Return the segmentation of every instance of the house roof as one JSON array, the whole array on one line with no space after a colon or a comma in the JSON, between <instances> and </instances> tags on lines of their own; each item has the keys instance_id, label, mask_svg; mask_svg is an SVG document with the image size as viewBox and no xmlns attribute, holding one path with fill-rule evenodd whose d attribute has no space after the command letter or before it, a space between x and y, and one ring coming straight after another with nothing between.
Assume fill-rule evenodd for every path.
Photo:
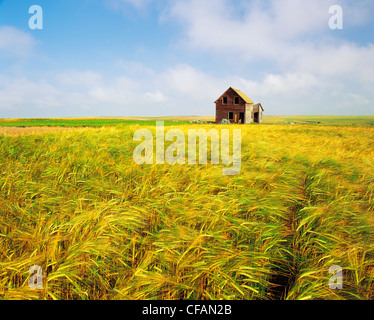
<instances>
[{"instance_id":1,"label":"house roof","mask_svg":"<svg viewBox=\"0 0 374 320\"><path fill-rule=\"evenodd\" d=\"M255 103L252 100L241 91L237 89L231 88L247 103Z\"/></svg>"},{"instance_id":2,"label":"house roof","mask_svg":"<svg viewBox=\"0 0 374 320\"><path fill-rule=\"evenodd\" d=\"M239 89L235 89L231 87L227 90L226 90L224 94L219 98L218 98L216 102L225 94L226 94L227 91L231 89L235 91L238 95L239 96L247 103L253 103L251 104L255 103L247 96L241 91Z\"/></svg>"}]
</instances>

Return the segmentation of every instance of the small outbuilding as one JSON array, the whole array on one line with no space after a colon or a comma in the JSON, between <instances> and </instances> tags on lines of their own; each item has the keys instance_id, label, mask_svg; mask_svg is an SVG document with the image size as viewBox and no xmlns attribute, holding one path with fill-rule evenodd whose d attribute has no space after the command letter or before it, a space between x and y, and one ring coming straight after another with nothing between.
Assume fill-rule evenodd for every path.
<instances>
[{"instance_id":1,"label":"small outbuilding","mask_svg":"<svg viewBox=\"0 0 374 320\"><path fill-rule=\"evenodd\" d=\"M244 93L237 89L230 87L227 91L216 100L216 123L219 124L224 118L235 124L263 123L263 115L264 109L260 103L256 104L248 97Z\"/></svg>"}]
</instances>

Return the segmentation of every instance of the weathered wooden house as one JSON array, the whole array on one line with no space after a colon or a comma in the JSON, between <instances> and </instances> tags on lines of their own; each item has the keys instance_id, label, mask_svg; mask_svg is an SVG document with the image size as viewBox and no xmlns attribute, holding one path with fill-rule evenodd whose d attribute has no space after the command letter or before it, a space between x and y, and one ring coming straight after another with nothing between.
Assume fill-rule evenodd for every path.
<instances>
[{"instance_id":1,"label":"weathered wooden house","mask_svg":"<svg viewBox=\"0 0 374 320\"><path fill-rule=\"evenodd\" d=\"M263 123L263 114L264 110L260 103L256 104L242 92L237 89L230 88L215 102L216 106L216 123L219 124L224 118L235 124Z\"/></svg>"}]
</instances>

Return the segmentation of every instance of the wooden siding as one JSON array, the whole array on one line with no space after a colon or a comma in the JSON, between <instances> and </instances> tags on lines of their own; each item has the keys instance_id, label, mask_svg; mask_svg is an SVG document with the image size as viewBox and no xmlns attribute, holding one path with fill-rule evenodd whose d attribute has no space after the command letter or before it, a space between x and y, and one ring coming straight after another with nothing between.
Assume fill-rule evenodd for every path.
<instances>
[{"instance_id":1,"label":"wooden siding","mask_svg":"<svg viewBox=\"0 0 374 320\"><path fill-rule=\"evenodd\" d=\"M237 123L239 123L240 113L244 113L244 119L246 119L246 103L231 87L228 91L216 101L216 123L220 123L224 119L229 119L229 112L234 112L234 120L229 120L233 123L235 123L235 118L237 119ZM223 104L223 97L227 97L227 104ZM237 104L235 104L235 100L236 96L240 102Z\"/></svg>"}]
</instances>

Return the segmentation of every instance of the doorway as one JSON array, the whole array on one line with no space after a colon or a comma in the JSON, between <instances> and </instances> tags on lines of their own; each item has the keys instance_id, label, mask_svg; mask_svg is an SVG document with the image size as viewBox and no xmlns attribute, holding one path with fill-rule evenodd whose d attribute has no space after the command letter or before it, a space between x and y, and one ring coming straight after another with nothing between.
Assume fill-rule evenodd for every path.
<instances>
[{"instance_id":1,"label":"doorway","mask_svg":"<svg viewBox=\"0 0 374 320\"><path fill-rule=\"evenodd\" d=\"M244 112L240 112L239 117L239 122L240 124L244 124L245 122L245 113Z\"/></svg>"},{"instance_id":2,"label":"doorway","mask_svg":"<svg viewBox=\"0 0 374 320\"><path fill-rule=\"evenodd\" d=\"M255 123L259 123L259 112L255 112L254 115L254 121Z\"/></svg>"}]
</instances>

